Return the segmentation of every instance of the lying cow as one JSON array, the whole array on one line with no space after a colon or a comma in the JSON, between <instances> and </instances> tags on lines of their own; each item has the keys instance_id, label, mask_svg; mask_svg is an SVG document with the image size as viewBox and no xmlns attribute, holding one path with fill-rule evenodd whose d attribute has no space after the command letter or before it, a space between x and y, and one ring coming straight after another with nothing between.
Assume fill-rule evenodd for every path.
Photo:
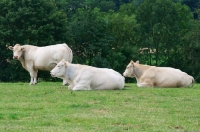
<instances>
[{"instance_id":1,"label":"lying cow","mask_svg":"<svg viewBox=\"0 0 200 132\"><path fill-rule=\"evenodd\" d=\"M38 83L37 82L37 76L38 70L42 70L49 71L53 69L57 64L59 62L64 58L65 59L70 62L72 62L72 58L73 56L72 51L65 43L63 44L59 44L42 47L40 47L29 45L24 45L16 44L14 47L10 46L8 48L13 51L13 59L16 59L20 61L22 65L30 74L31 78L30 85ZM63 80L63 85L67 84L66 80Z\"/></svg>"},{"instance_id":2,"label":"lying cow","mask_svg":"<svg viewBox=\"0 0 200 132\"><path fill-rule=\"evenodd\" d=\"M72 64L64 60L63 60L59 62L55 68L50 71L51 76L53 77L57 77L63 79L67 79L67 82L70 84L68 88L70 90L106 90L123 89L124 85L125 79L122 75L115 71L111 69L103 68L98 68L84 65L76 64Z\"/></svg>"},{"instance_id":3,"label":"lying cow","mask_svg":"<svg viewBox=\"0 0 200 132\"><path fill-rule=\"evenodd\" d=\"M145 65L139 64L139 60L135 63L131 60L127 67L126 68L125 72L122 74L126 77L131 77L131 78L135 77L137 81L137 86L140 87L187 87L192 86L194 82L194 78L186 73L181 71L181 70L168 67L158 67Z\"/></svg>"}]
</instances>

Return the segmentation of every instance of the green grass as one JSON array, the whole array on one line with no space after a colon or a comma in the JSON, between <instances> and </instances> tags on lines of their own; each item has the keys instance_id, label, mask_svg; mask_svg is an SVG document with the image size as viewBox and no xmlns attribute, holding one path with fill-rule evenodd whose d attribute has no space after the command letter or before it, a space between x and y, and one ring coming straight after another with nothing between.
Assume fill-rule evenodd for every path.
<instances>
[{"instance_id":1,"label":"green grass","mask_svg":"<svg viewBox=\"0 0 200 132\"><path fill-rule=\"evenodd\" d=\"M92 91L78 91L72 92L67 90L67 87L62 86L60 82L42 82L34 86L29 86L28 83L0 83L0 130L3 131L20 132L18 131L51 132L57 131L61 132L65 131L70 132L120 132L124 131L135 132L145 131L150 132L169 132L173 131L178 132L195 131L200 131L200 84L196 84L191 88L139 88L134 84L127 84L124 90Z\"/></svg>"}]
</instances>

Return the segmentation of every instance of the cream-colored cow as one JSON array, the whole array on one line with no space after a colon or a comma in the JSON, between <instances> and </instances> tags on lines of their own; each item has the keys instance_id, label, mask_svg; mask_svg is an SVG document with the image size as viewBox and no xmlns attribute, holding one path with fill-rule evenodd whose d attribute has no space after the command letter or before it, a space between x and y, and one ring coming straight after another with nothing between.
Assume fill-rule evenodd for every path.
<instances>
[{"instance_id":1,"label":"cream-colored cow","mask_svg":"<svg viewBox=\"0 0 200 132\"><path fill-rule=\"evenodd\" d=\"M169 67L160 67L145 65L139 64L139 61L135 62L133 62L132 59L126 68L125 72L122 74L126 77L131 77L131 78L135 77L137 81L137 86L140 87L180 87L188 87L193 85L194 83L194 78L186 73L181 71L181 70Z\"/></svg>"},{"instance_id":2,"label":"cream-colored cow","mask_svg":"<svg viewBox=\"0 0 200 132\"><path fill-rule=\"evenodd\" d=\"M53 77L57 77L63 79L67 79L67 82L70 84L68 88L70 90L106 90L123 89L124 87L125 78L122 75L115 71L111 69L103 68L98 68L85 65L76 64L72 64L64 60L63 60L59 62L55 68L50 71L51 76Z\"/></svg>"},{"instance_id":3,"label":"cream-colored cow","mask_svg":"<svg viewBox=\"0 0 200 132\"><path fill-rule=\"evenodd\" d=\"M67 44L63 43L64 44L59 44L42 47L39 47L31 45L24 45L16 44L14 47L10 46L8 48L13 51L13 59L16 59L20 61L22 65L30 74L31 78L30 85L35 84L37 84L37 76L38 70L42 70L49 71L53 69L57 64L59 62L63 59L65 59L70 62L72 62L72 60L73 56L72 51L68 46ZM63 80L63 85L67 84L66 80Z\"/></svg>"}]
</instances>

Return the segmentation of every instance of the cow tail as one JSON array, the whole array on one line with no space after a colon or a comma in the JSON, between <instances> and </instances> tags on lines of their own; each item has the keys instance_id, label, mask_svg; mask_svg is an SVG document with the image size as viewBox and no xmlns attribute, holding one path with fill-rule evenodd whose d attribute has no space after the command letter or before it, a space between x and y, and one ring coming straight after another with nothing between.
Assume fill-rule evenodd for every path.
<instances>
[{"instance_id":1,"label":"cow tail","mask_svg":"<svg viewBox=\"0 0 200 132\"><path fill-rule=\"evenodd\" d=\"M73 57L73 53L70 47L65 43L64 43L69 55L68 58L68 62L70 62L71 64Z\"/></svg>"},{"instance_id":2,"label":"cow tail","mask_svg":"<svg viewBox=\"0 0 200 132\"><path fill-rule=\"evenodd\" d=\"M194 78L192 78L192 82L190 86L188 87L193 87L193 86L195 82Z\"/></svg>"},{"instance_id":3,"label":"cow tail","mask_svg":"<svg viewBox=\"0 0 200 132\"><path fill-rule=\"evenodd\" d=\"M68 47L70 54L69 58L70 56L70 64L72 62L73 54L72 50L70 50L72 49Z\"/></svg>"}]
</instances>

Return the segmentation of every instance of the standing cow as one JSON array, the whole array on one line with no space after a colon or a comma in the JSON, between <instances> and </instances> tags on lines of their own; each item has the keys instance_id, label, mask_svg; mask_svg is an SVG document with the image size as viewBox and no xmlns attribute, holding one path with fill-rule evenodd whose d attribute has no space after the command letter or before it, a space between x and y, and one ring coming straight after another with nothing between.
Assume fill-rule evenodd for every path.
<instances>
[{"instance_id":1,"label":"standing cow","mask_svg":"<svg viewBox=\"0 0 200 132\"><path fill-rule=\"evenodd\" d=\"M72 50L69 48L67 44L63 43L64 44L59 44L42 47L32 46L34 45L24 45L16 44L14 47L10 46L8 48L13 51L13 59L16 59L20 61L22 65L30 74L31 79L30 84L30 85L37 84L37 76L38 70L42 70L49 71L53 69L57 64L59 62L63 59L65 59L70 62L72 62L73 54L72 55ZM63 85L67 84L66 80L63 80Z\"/></svg>"},{"instance_id":2,"label":"standing cow","mask_svg":"<svg viewBox=\"0 0 200 132\"><path fill-rule=\"evenodd\" d=\"M137 81L137 86L140 87L187 87L192 86L194 82L194 78L186 73L181 71L182 70L172 68L170 67L158 67L146 65L139 64L139 60L135 63L131 60L127 67L126 68L125 72L122 74L126 77L131 77L131 78L135 77Z\"/></svg>"},{"instance_id":3,"label":"standing cow","mask_svg":"<svg viewBox=\"0 0 200 132\"><path fill-rule=\"evenodd\" d=\"M51 76L53 77L57 77L63 79L67 79L67 80L69 83L70 84L68 88L70 90L104 90L123 89L124 87L124 83L125 79L122 75L115 71L111 69L103 68L98 68L85 65L76 64L72 64L64 60L63 60L59 62L55 68L50 71Z\"/></svg>"}]
</instances>

